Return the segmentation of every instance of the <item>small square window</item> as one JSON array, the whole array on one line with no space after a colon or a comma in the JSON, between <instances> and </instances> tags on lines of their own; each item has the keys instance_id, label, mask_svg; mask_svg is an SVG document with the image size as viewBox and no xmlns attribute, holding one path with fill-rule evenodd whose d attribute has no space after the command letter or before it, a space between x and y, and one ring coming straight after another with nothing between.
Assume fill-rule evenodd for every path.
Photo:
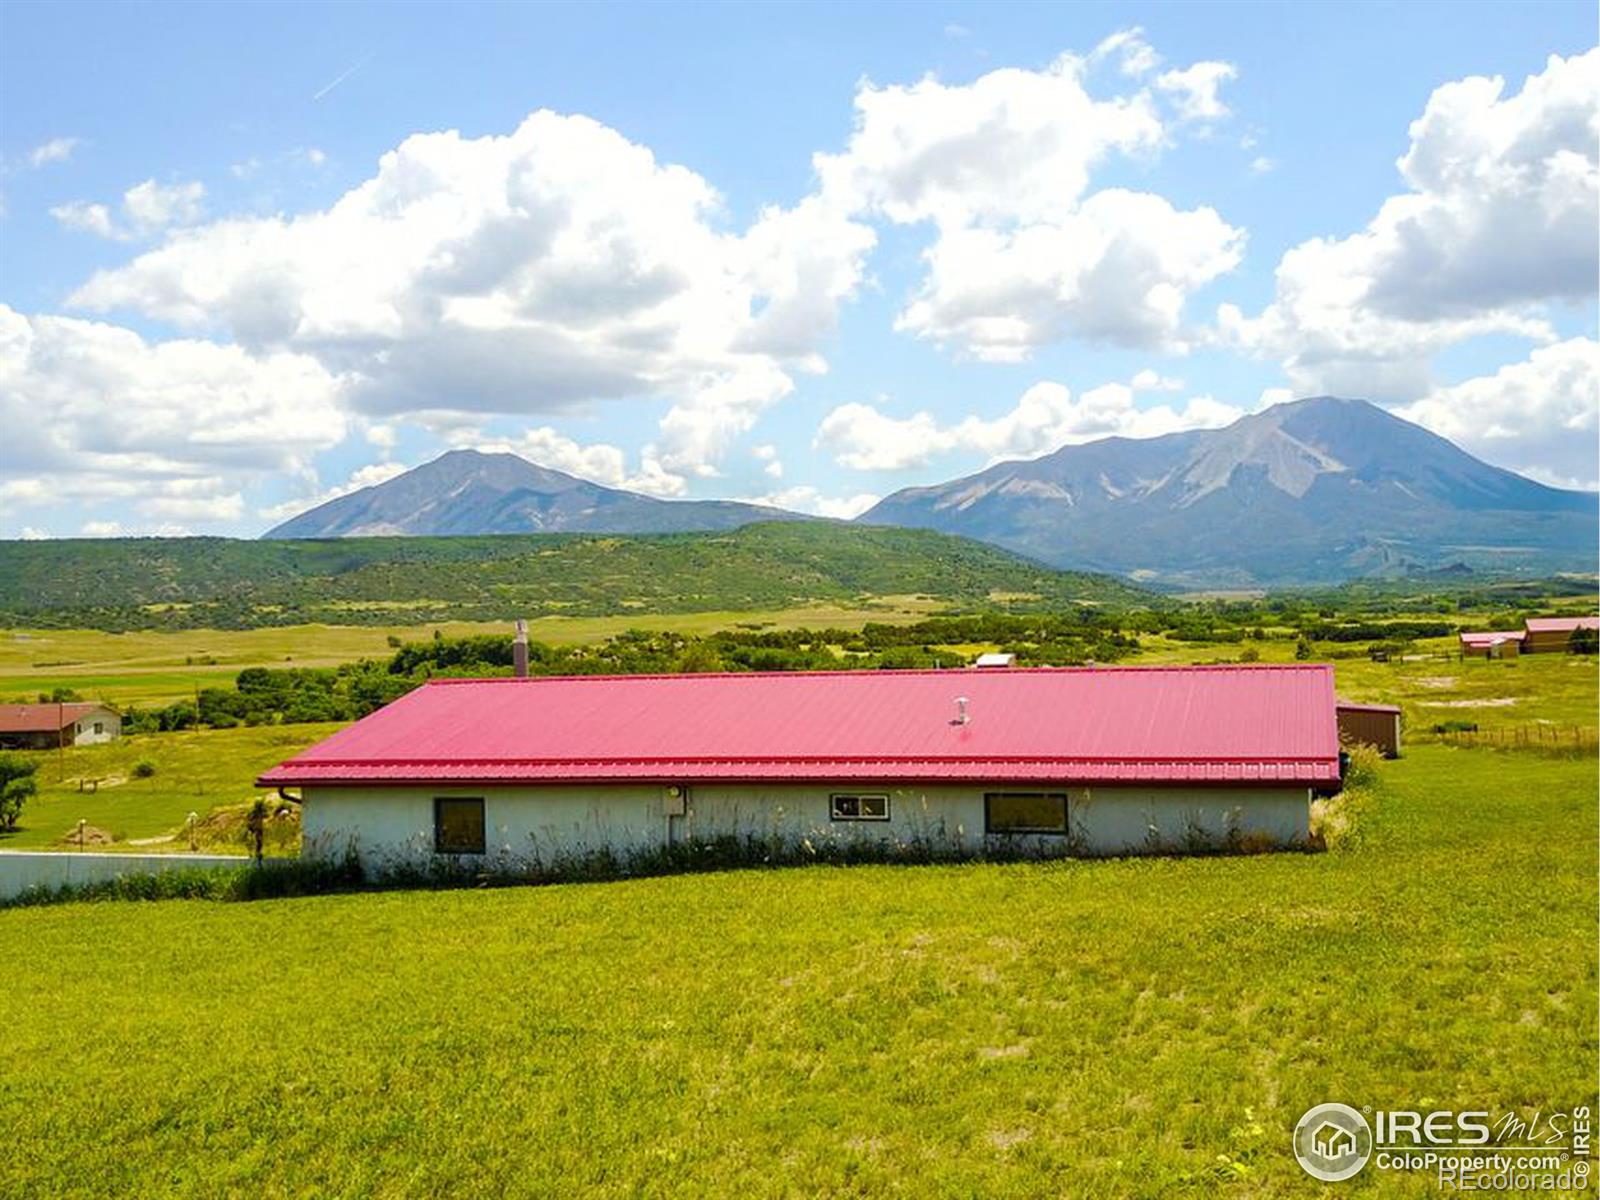
<instances>
[{"instance_id":1,"label":"small square window","mask_svg":"<svg viewBox=\"0 0 1600 1200\"><path fill-rule=\"evenodd\" d=\"M1020 793L990 793L985 796L986 831L991 834L1040 834L1063 835L1068 832L1067 799L1066 794Z\"/></svg>"},{"instance_id":2,"label":"small square window","mask_svg":"<svg viewBox=\"0 0 1600 1200\"><path fill-rule=\"evenodd\" d=\"M94 724L93 731L96 735L103 734L104 730L103 722L97 721Z\"/></svg>"},{"instance_id":3,"label":"small square window","mask_svg":"<svg viewBox=\"0 0 1600 1200\"><path fill-rule=\"evenodd\" d=\"M889 797L884 794L835 794L830 799L830 818L836 821L886 821L890 820Z\"/></svg>"},{"instance_id":4,"label":"small square window","mask_svg":"<svg viewBox=\"0 0 1600 1200\"><path fill-rule=\"evenodd\" d=\"M436 798L434 802L435 830L435 851L442 854L485 854L485 826L484 801L480 798Z\"/></svg>"}]
</instances>

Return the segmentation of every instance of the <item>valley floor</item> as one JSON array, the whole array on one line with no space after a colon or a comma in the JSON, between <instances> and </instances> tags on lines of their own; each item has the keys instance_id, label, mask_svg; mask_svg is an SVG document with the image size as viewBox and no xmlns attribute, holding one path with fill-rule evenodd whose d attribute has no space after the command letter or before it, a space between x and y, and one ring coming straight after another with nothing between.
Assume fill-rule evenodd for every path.
<instances>
[{"instance_id":1,"label":"valley floor","mask_svg":"<svg viewBox=\"0 0 1600 1200\"><path fill-rule=\"evenodd\" d=\"M1354 848L1328 854L959 867L800 868L513 890L370 894L232 904L196 901L84 904L0 912L0 972L8 992L7 1035L0 1043L0 1118L12 1148L0 1163L0 1193L32 1196L705 1195L1316 1195L1289 1153L1289 1132L1306 1107L1328 1100L1393 1107L1560 1109L1594 1101L1596 843L1593 757L1422 745L1387 766ZM1427 1180L1367 1170L1351 1195L1432 1195Z\"/></svg>"}]
</instances>

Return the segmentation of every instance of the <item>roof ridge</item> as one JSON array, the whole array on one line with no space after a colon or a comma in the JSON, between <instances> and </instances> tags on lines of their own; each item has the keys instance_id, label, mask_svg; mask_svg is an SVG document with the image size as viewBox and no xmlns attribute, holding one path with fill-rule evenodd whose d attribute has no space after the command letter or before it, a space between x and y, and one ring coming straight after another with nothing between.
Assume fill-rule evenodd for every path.
<instances>
[{"instance_id":1,"label":"roof ridge","mask_svg":"<svg viewBox=\"0 0 1600 1200\"><path fill-rule=\"evenodd\" d=\"M811 677L965 677L978 674L975 668L944 668L877 669L871 668L698 672L595 673L513 676L436 677L425 680L422 686L447 686L493 684L526 684L544 681L578 682L583 681L733 679L761 679ZM983 671L978 677L987 679L1049 674L1253 672L1332 672L1332 663L1282 663L1148 664L1014 667Z\"/></svg>"}]
</instances>

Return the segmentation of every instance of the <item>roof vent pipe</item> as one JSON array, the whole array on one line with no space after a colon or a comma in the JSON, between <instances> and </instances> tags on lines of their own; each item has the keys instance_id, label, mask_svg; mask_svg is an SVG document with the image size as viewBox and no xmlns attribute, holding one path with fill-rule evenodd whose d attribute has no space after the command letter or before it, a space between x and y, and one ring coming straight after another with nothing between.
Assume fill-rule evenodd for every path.
<instances>
[{"instance_id":1,"label":"roof vent pipe","mask_svg":"<svg viewBox=\"0 0 1600 1200\"><path fill-rule=\"evenodd\" d=\"M529 650L526 620L518 619L515 624L516 631L513 643L513 665L514 675L519 678L526 678L529 673Z\"/></svg>"},{"instance_id":2,"label":"roof vent pipe","mask_svg":"<svg viewBox=\"0 0 1600 1200\"><path fill-rule=\"evenodd\" d=\"M968 698L963 696L956 698L955 702L957 709L957 715L953 723L959 725L965 725L969 724L970 720L968 709Z\"/></svg>"}]
</instances>

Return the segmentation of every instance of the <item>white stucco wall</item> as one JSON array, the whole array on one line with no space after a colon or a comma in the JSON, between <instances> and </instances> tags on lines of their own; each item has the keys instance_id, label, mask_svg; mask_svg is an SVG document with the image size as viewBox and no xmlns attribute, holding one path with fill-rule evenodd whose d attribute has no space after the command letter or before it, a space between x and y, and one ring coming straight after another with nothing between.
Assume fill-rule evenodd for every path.
<instances>
[{"instance_id":1,"label":"white stucco wall","mask_svg":"<svg viewBox=\"0 0 1600 1200\"><path fill-rule=\"evenodd\" d=\"M1030 836L1027 848L1040 853L1114 854L1191 847L1199 839L1245 838L1255 843L1288 846L1303 843L1309 835L1309 794L1306 788L1130 787L1061 788L1053 785L924 786L689 784L684 816L669 818L663 783L576 786L431 788L385 786L305 788L302 821L304 854L336 858L352 846L369 868L433 858L433 799L440 796L484 798L487 856L519 860L580 856L606 849L623 852L662 846L669 836L678 841L726 835L767 835L790 839L927 839L976 851L986 846L984 794L988 791L1067 791L1071 836ZM831 794L888 793L891 820L875 822L830 821Z\"/></svg>"},{"instance_id":2,"label":"white stucco wall","mask_svg":"<svg viewBox=\"0 0 1600 1200\"><path fill-rule=\"evenodd\" d=\"M72 743L76 745L98 744L114 740L121 735L121 719L118 714L108 709L98 709L86 714L73 724ZM101 726L101 731L97 733L94 728L98 722Z\"/></svg>"},{"instance_id":3,"label":"white stucco wall","mask_svg":"<svg viewBox=\"0 0 1600 1200\"><path fill-rule=\"evenodd\" d=\"M79 887L132 875L155 874L175 869L204 868L236 868L249 864L247 857L191 854L145 854L60 851L20 851L0 850L0 900L9 900L31 889L54 890L63 887Z\"/></svg>"}]
</instances>

